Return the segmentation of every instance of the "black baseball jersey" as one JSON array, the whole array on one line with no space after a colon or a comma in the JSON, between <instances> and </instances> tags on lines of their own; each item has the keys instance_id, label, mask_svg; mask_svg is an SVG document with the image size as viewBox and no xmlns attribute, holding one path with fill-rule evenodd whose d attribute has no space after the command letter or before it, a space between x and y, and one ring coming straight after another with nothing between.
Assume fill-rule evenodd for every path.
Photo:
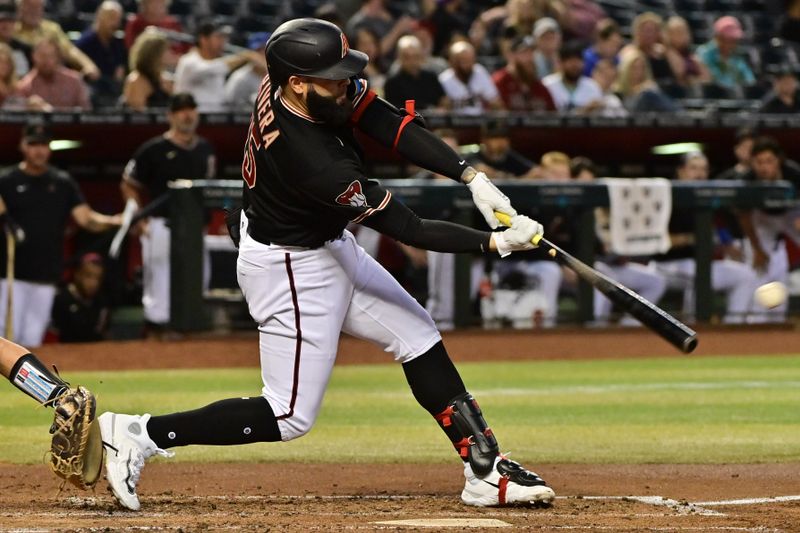
<instances>
[{"instance_id":1,"label":"black baseball jersey","mask_svg":"<svg viewBox=\"0 0 800 533\"><path fill-rule=\"evenodd\" d=\"M15 166L0 172L0 195L6 205L9 216L25 231L25 242L18 243L16 248L15 275L17 279L28 281L52 284L60 279L62 271L64 231L73 209L86 201L76 182L64 171L51 167L42 175L35 176L26 174L19 167ZM3 244L0 248L0 269L2 276L6 275L6 255L5 232L1 238Z\"/></svg>"},{"instance_id":2,"label":"black baseball jersey","mask_svg":"<svg viewBox=\"0 0 800 533\"><path fill-rule=\"evenodd\" d=\"M366 178L362 166L362 151L354 136L352 127L335 127L322 124L293 106L281 94L280 89L272 86L266 75L259 90L245 148L242 175L250 190L247 213L250 235L259 242L308 247L318 247L339 235L350 221L359 223L387 206L392 195L375 181ZM356 95L354 105L367 92L365 83L361 94Z\"/></svg>"},{"instance_id":3,"label":"black baseball jersey","mask_svg":"<svg viewBox=\"0 0 800 533\"><path fill-rule=\"evenodd\" d=\"M190 148L185 148L174 143L164 136L160 135L149 140L139 147L126 166L125 171L125 179L129 180L145 189L153 200L168 191L167 182L178 179L208 179L214 177L216 170L214 150L210 143L202 137L198 137L196 143ZM157 217L167 217L169 213L169 204L164 204L152 214Z\"/></svg>"}]
</instances>

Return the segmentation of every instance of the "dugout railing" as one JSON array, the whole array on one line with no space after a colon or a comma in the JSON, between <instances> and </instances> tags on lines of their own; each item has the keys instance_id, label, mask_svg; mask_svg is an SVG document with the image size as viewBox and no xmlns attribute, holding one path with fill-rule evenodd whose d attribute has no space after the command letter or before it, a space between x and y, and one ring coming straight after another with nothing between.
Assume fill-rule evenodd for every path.
<instances>
[{"instance_id":1,"label":"dugout railing","mask_svg":"<svg viewBox=\"0 0 800 533\"><path fill-rule=\"evenodd\" d=\"M239 204L242 188L241 180L178 180L169 184L172 196L170 222L172 231L171 264L171 327L177 331L199 331L209 328L209 315L203 288L203 231L206 208L234 207ZM795 191L789 182L758 183L729 181L705 181L701 182L674 182L672 187L673 207L691 208L693 212L697 268L695 281L697 321L706 322L712 317L711 263L713 250L713 211L720 208L779 208L796 206ZM608 207L609 201L607 187L599 183L498 181L497 185L510 197L514 206L521 211L538 206L569 209L576 213L578 231L572 253L588 264L593 264L595 245L594 207ZM451 220L478 227L480 221L467 188L452 182L424 180L381 180L384 186L423 217L438 218L445 212L451 212ZM471 324L470 285L470 259L468 255L459 255L456 264L455 282L456 308L455 322L458 327ZM582 282L577 291L578 320L585 323L592 320L593 290Z\"/></svg>"}]
</instances>

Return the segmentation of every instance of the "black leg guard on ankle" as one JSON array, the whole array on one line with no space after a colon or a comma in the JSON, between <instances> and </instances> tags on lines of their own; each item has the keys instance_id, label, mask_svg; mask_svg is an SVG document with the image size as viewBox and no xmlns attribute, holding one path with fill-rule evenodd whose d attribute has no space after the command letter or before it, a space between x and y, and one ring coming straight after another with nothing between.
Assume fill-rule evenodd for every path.
<instances>
[{"instance_id":1,"label":"black leg guard on ankle","mask_svg":"<svg viewBox=\"0 0 800 533\"><path fill-rule=\"evenodd\" d=\"M160 449L193 444L214 445L230 445L279 441L281 437L275 416L267 400L261 397L222 400L196 410L161 416L152 416L147 425L147 430L150 437Z\"/></svg>"},{"instance_id":2,"label":"black leg guard on ankle","mask_svg":"<svg viewBox=\"0 0 800 533\"><path fill-rule=\"evenodd\" d=\"M491 430L488 426L476 401L471 394L466 392L454 398L443 411L435 415L436 419L451 438L451 440L462 459L469 461L473 471L478 477L483 477L491 471L495 459L499 453L499 446ZM451 436L455 433L455 437Z\"/></svg>"},{"instance_id":3,"label":"black leg guard on ankle","mask_svg":"<svg viewBox=\"0 0 800 533\"><path fill-rule=\"evenodd\" d=\"M415 398L421 406L434 415L442 411L455 396L467 392L458 372L449 357L441 341L433 346L429 351L402 365L408 382Z\"/></svg>"},{"instance_id":4,"label":"black leg guard on ankle","mask_svg":"<svg viewBox=\"0 0 800 533\"><path fill-rule=\"evenodd\" d=\"M15 386L42 404L48 405L64 391L69 388L68 384L50 371L46 367L35 355L29 353L19 358L12 368L8 378Z\"/></svg>"}]
</instances>

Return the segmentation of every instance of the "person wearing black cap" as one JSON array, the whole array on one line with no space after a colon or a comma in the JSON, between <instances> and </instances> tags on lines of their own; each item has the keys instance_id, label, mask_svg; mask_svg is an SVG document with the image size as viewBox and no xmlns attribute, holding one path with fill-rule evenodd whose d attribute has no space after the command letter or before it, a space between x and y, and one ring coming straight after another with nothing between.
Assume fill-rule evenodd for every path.
<instances>
[{"instance_id":1,"label":"person wearing black cap","mask_svg":"<svg viewBox=\"0 0 800 533\"><path fill-rule=\"evenodd\" d=\"M584 64L582 44L577 42L568 42L563 45L560 52L561 63L559 72L548 75L541 81L549 90L557 109L562 112L579 112L601 106L604 97L602 90L596 81L583 75Z\"/></svg>"},{"instance_id":2,"label":"person wearing black cap","mask_svg":"<svg viewBox=\"0 0 800 533\"><path fill-rule=\"evenodd\" d=\"M168 182L177 179L203 179L214 178L216 171L215 155L212 145L205 139L197 135L199 119L197 103L192 95L187 93L175 93L171 98L167 115L170 126L168 131L149 140L139 147L126 165L121 184L123 198L127 201L134 201L139 206L168 194ZM157 335L163 334L170 320L170 232L166 222L169 215L169 204L165 203L153 212L151 217L139 227L144 273L143 301L144 315L148 328L148 334Z\"/></svg>"},{"instance_id":3,"label":"person wearing black cap","mask_svg":"<svg viewBox=\"0 0 800 533\"><path fill-rule=\"evenodd\" d=\"M5 43L12 49L15 67L15 72L18 77L24 76L30 68L32 48L14 37L15 24L17 15L16 0L0 0L0 43Z\"/></svg>"},{"instance_id":4,"label":"person wearing black cap","mask_svg":"<svg viewBox=\"0 0 800 533\"><path fill-rule=\"evenodd\" d=\"M13 321L14 340L28 346L39 346L42 342L49 320L57 283L62 275L64 229L70 217L83 229L92 232L102 232L120 225L121 215L108 216L94 211L87 203L76 182L65 172L49 165L51 153L49 146L51 135L45 125L31 124L24 128L20 146L24 161L0 173L0 216L13 221L22 231L16 231L16 242ZM2 238L3 244L0 253L0 267L4 279L0 280L0 324L6 320L6 250L4 233Z\"/></svg>"},{"instance_id":5,"label":"person wearing black cap","mask_svg":"<svg viewBox=\"0 0 800 533\"><path fill-rule=\"evenodd\" d=\"M536 247L530 240L543 232L540 223L516 213L506 196L441 140L421 125L412 110L400 111L370 90L363 79L355 78L367 63L368 56L351 48L339 27L317 19L295 19L278 26L266 46L268 69L252 112L242 168L245 210L228 217L230 234L239 248L237 279L259 330L263 386L258 397L226 399L193 411L154 416L106 412L97 418L106 449L106 478L121 505L134 510L141 508L135 486L148 457L172 454L164 449L194 444L230 445L296 439L309 431L316 420L336 356L339 337L342 331L373 341L401 363L414 397L440 425L463 461L465 480L461 501L478 507L517 504L548 505L556 495L540 477L502 455L496 439L444 348L441 336L429 314L401 285L360 247L346 227L350 223L362 224L413 247L442 252L496 252L503 256ZM355 139L354 127L420 166L467 185L477 206L492 229L499 227L496 211L511 216L511 228L490 233L443 221L419 218L376 181L365 177L362 148ZM391 401L383 408L391 414Z\"/></svg>"},{"instance_id":6,"label":"person wearing black cap","mask_svg":"<svg viewBox=\"0 0 800 533\"><path fill-rule=\"evenodd\" d=\"M512 42L508 56L509 60L506 66L493 73L492 78L507 109L511 111L554 111L556 108L550 93L539 79L533 59L533 51L535 46L532 36L516 37Z\"/></svg>"},{"instance_id":7,"label":"person wearing black cap","mask_svg":"<svg viewBox=\"0 0 800 533\"><path fill-rule=\"evenodd\" d=\"M781 64L773 74L773 89L764 99L759 109L759 113L785 114L783 113L796 113L800 112L800 90L798 87L797 73L794 67L788 64Z\"/></svg>"},{"instance_id":8,"label":"person wearing black cap","mask_svg":"<svg viewBox=\"0 0 800 533\"><path fill-rule=\"evenodd\" d=\"M250 62L263 64L264 58L259 52L246 50L233 55L222 56L227 43L230 28L211 21L205 21L198 26L196 34L196 47L180 58L177 65L175 76L175 92L191 93L196 98L199 112L220 112L228 110L225 98L225 80L230 73Z\"/></svg>"}]
</instances>

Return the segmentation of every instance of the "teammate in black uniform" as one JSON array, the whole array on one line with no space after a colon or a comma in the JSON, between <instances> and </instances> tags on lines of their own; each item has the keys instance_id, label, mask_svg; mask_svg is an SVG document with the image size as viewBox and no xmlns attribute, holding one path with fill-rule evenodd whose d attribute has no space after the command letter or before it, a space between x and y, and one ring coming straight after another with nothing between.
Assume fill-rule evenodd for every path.
<instances>
[{"instance_id":1,"label":"teammate in black uniform","mask_svg":"<svg viewBox=\"0 0 800 533\"><path fill-rule=\"evenodd\" d=\"M23 162L0 173L0 217L14 221L23 230L18 236L15 257L15 269L13 323L14 339L27 346L40 346L49 321L57 284L62 274L64 229L71 217L83 229L93 232L102 232L121 224L121 215L108 216L94 211L86 202L76 182L65 172L49 165L51 153L49 145L52 136L44 125L32 124L25 127L20 145L23 156ZM5 322L7 284L4 278L0 282L0 324ZM6 274L5 233L0 239L0 267L3 278Z\"/></svg>"},{"instance_id":2,"label":"teammate in black uniform","mask_svg":"<svg viewBox=\"0 0 800 533\"><path fill-rule=\"evenodd\" d=\"M187 93L177 93L171 97L168 115L170 126L168 131L147 141L139 147L126 166L121 187L125 200L132 199L140 206L147 201L155 200L168 193L168 181L180 179L206 179L214 177L216 170L214 150L210 143L196 133L199 122L196 102L192 95ZM143 262L143 299L144 315L151 333L162 333L170 321L170 233L167 221L169 214L169 203L165 201L140 228Z\"/></svg>"},{"instance_id":3,"label":"teammate in black uniform","mask_svg":"<svg viewBox=\"0 0 800 533\"><path fill-rule=\"evenodd\" d=\"M260 332L263 387L261 396L224 400L195 411L153 417L105 413L99 417L103 439L107 444L107 480L122 506L139 509L135 486L145 459L170 447L192 444L237 444L294 439L309 431L317 415L334 362L341 331L376 342L401 363L415 398L439 423L464 461L466 481L461 500L468 505L485 506L521 503L548 504L555 494L540 477L501 455L497 441L448 356L430 315L376 262L369 257L345 228L349 222L361 223L415 247L444 252L498 251L502 255L533 248L531 240L543 231L539 223L517 214L486 176L471 169L446 144L418 124L413 113L402 113L370 91L363 80L352 79L368 62L365 54L349 49L346 38L335 25L315 19L298 19L279 26L266 46L269 73L262 82L248 134L242 171L246 183L237 268L238 280ZM353 135L354 126L425 168L469 184L476 204L491 226L496 228L495 209L513 216L511 228L494 234L436 220L421 220L379 184L364 175L361 150Z\"/></svg>"}]
</instances>

